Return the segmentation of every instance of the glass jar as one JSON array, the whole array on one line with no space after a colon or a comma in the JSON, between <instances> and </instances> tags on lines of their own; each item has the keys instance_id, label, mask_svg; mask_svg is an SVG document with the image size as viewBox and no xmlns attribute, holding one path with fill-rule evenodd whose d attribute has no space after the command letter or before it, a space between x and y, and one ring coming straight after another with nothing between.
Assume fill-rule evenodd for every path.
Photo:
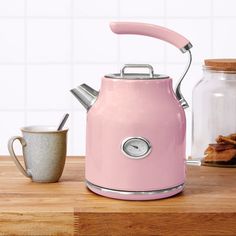
<instances>
[{"instance_id":1,"label":"glass jar","mask_svg":"<svg viewBox=\"0 0 236 236\"><path fill-rule=\"evenodd\" d=\"M204 76L196 85L193 90L192 139L192 150L191 155L192 159L200 159L203 165L236 167L236 59L210 59L205 61L205 65L203 66Z\"/></svg>"}]
</instances>

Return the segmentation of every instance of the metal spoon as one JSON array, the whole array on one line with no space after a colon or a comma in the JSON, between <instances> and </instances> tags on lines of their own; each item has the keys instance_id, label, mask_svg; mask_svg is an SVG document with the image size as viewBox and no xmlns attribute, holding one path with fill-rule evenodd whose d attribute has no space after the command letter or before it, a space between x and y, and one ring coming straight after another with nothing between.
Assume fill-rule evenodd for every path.
<instances>
[{"instance_id":1,"label":"metal spoon","mask_svg":"<svg viewBox=\"0 0 236 236\"><path fill-rule=\"evenodd\" d=\"M61 131L66 122L69 116L69 115L67 112L63 117L57 129L59 131L60 129Z\"/></svg>"}]
</instances>

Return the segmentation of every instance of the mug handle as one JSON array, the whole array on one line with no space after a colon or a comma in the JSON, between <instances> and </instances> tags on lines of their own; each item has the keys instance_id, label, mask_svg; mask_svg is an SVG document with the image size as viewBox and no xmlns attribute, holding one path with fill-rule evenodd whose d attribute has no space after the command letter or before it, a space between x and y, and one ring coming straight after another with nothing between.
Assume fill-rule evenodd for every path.
<instances>
[{"instance_id":1,"label":"mug handle","mask_svg":"<svg viewBox=\"0 0 236 236\"><path fill-rule=\"evenodd\" d=\"M11 156L17 167L23 175L27 176L25 177L31 178L32 176L29 171L25 170L19 161L14 151L13 144L15 140L19 140L22 146L22 148L26 146L26 142L24 138L19 136L15 136L11 138L10 139L8 142L8 149Z\"/></svg>"}]
</instances>

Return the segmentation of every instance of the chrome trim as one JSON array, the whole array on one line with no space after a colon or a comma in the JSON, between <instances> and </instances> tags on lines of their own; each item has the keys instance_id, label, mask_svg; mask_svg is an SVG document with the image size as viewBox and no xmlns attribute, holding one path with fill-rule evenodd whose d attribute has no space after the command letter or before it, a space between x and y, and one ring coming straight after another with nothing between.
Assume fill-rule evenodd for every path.
<instances>
[{"instance_id":1,"label":"chrome trim","mask_svg":"<svg viewBox=\"0 0 236 236\"><path fill-rule=\"evenodd\" d=\"M189 58L188 63L185 70L183 74L180 78L178 82L177 86L175 90L176 96L179 101L181 105L184 109L188 108L189 106L187 102L183 96L181 90L181 85L183 80L189 69L192 62L192 55L190 50L188 50L188 56L189 54L188 60Z\"/></svg>"},{"instance_id":2,"label":"chrome trim","mask_svg":"<svg viewBox=\"0 0 236 236\"><path fill-rule=\"evenodd\" d=\"M155 74L154 73L153 78L150 78L148 74L138 73L140 74L134 73L129 73L127 77L127 73L125 78L123 77L121 77L120 73L115 73L113 74L108 74L104 76L105 78L114 79L118 79L135 80L149 80L164 79L168 79L169 77L169 76L161 74Z\"/></svg>"},{"instance_id":3,"label":"chrome trim","mask_svg":"<svg viewBox=\"0 0 236 236\"><path fill-rule=\"evenodd\" d=\"M142 159L146 157L150 154L152 150L152 146L150 142L150 141L143 137L139 136L137 137L128 137L123 140L121 144L121 147L120 147L123 154L127 157L131 159L133 159L137 160ZM131 140L134 139L138 139L144 141L148 146L148 150L144 155L138 156L132 156L126 153L124 149L124 146L127 141Z\"/></svg>"},{"instance_id":4,"label":"chrome trim","mask_svg":"<svg viewBox=\"0 0 236 236\"><path fill-rule=\"evenodd\" d=\"M126 74L125 71L125 69L130 68L148 68L149 70L149 78L154 78L154 71L152 66L148 64L125 64L122 68L120 72L121 77L123 77L124 79L125 75L129 75L129 73Z\"/></svg>"},{"instance_id":5,"label":"chrome trim","mask_svg":"<svg viewBox=\"0 0 236 236\"><path fill-rule=\"evenodd\" d=\"M161 79L165 79L170 77L166 75L154 74L154 70L152 66L148 64L125 64L120 71L120 75L119 73L105 75L106 78L118 79L137 80L146 79L144 80ZM149 73L125 73L125 69L127 69L128 68L147 68L149 69Z\"/></svg>"},{"instance_id":6,"label":"chrome trim","mask_svg":"<svg viewBox=\"0 0 236 236\"><path fill-rule=\"evenodd\" d=\"M201 166L201 161L199 160L186 160L186 164L192 166Z\"/></svg>"},{"instance_id":7,"label":"chrome trim","mask_svg":"<svg viewBox=\"0 0 236 236\"><path fill-rule=\"evenodd\" d=\"M182 48L180 48L180 50L183 54L184 53L189 50L193 47L191 43L190 42L187 44Z\"/></svg>"},{"instance_id":8,"label":"chrome trim","mask_svg":"<svg viewBox=\"0 0 236 236\"><path fill-rule=\"evenodd\" d=\"M184 183L170 188L162 189L158 190L142 191L131 191L117 190L101 187L92 183L87 180L86 179L86 184L90 189L94 189L101 192L111 193L115 194L124 195L148 195L163 194L168 193L172 191L179 190L184 188Z\"/></svg>"}]
</instances>

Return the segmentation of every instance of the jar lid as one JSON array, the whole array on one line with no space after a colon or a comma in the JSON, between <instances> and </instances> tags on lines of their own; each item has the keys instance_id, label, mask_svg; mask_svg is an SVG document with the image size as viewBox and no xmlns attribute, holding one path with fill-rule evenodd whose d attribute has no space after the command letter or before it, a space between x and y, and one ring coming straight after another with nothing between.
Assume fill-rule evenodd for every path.
<instances>
[{"instance_id":1,"label":"jar lid","mask_svg":"<svg viewBox=\"0 0 236 236\"><path fill-rule=\"evenodd\" d=\"M228 71L228 72L232 71L236 72L236 59L206 59L205 61L204 59L206 69L214 70L219 71Z\"/></svg>"}]
</instances>

